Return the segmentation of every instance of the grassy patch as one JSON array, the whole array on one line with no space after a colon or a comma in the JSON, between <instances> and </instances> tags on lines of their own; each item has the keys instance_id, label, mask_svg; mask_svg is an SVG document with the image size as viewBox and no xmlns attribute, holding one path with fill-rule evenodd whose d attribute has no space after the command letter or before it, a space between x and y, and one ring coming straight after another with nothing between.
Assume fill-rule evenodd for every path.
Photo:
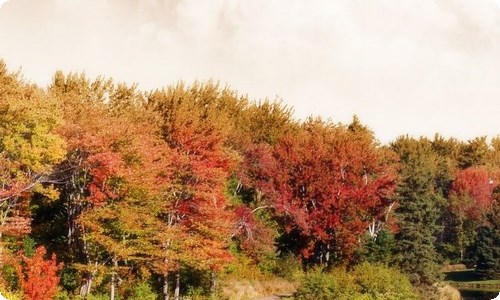
<instances>
[{"instance_id":1,"label":"grassy patch","mask_svg":"<svg viewBox=\"0 0 500 300\"><path fill-rule=\"evenodd\" d=\"M222 289L221 294L225 299L244 300L273 295L286 295L293 294L296 290L296 284L281 278L275 277L270 277L266 279L257 280L253 279L245 280L237 278L229 279L222 283Z\"/></svg>"}]
</instances>

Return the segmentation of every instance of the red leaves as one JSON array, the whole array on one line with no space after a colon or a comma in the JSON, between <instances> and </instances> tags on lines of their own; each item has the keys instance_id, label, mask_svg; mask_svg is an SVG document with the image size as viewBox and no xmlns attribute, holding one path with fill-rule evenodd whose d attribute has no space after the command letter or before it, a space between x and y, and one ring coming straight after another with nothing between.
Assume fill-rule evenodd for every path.
<instances>
[{"instance_id":1,"label":"red leaves","mask_svg":"<svg viewBox=\"0 0 500 300\"><path fill-rule=\"evenodd\" d=\"M35 300L50 300L56 294L59 281L59 278L56 273L62 268L63 264L57 264L55 255L54 253L49 261L44 259L46 252L45 248L42 246L37 248L33 257L27 257L21 254L22 265L17 264L16 268L20 280L20 284L26 299Z\"/></svg>"},{"instance_id":2,"label":"red leaves","mask_svg":"<svg viewBox=\"0 0 500 300\"><path fill-rule=\"evenodd\" d=\"M89 198L91 203L95 205L103 205L107 199L113 199L117 197L116 190L109 184L109 180L113 177L119 176L120 168L122 164L121 156L117 153L109 152L104 152L102 153L98 153L89 157L87 162L90 168L90 174L92 179L88 186L90 194Z\"/></svg>"},{"instance_id":3,"label":"red leaves","mask_svg":"<svg viewBox=\"0 0 500 300\"><path fill-rule=\"evenodd\" d=\"M342 128L319 122L313 121L305 124L303 130L296 134L284 136L273 148L262 146L250 151L247 160L248 170L247 181L254 182L254 186L263 191L272 204L276 215L281 219L282 225L288 233L296 230L301 237L301 253L306 259L315 252L318 245L334 245L340 249L340 253L348 257L353 253L359 237L368 227L368 223L375 219L382 218L389 203L388 199L394 188L395 177L392 164L383 164L379 158L380 154L370 136L357 134Z\"/></svg>"},{"instance_id":4,"label":"red leaves","mask_svg":"<svg viewBox=\"0 0 500 300\"><path fill-rule=\"evenodd\" d=\"M187 91L180 87L174 91L169 90L166 94L157 93L152 95L164 122L162 126L165 142L164 147L171 148L170 167L173 171L169 174L171 186L167 189L169 197L162 196L163 202L160 216L165 215L171 216L165 220L161 220L167 231L174 227L184 234L182 238L165 237L161 243L177 250L177 256L167 258L167 260L175 260L198 269L205 269L216 270L222 267L232 258L228 250L228 244L234 219L234 214L228 206L228 199L225 194L227 181L230 174L235 168L236 154L224 146L225 132L230 125L220 118L218 107L213 107L205 92L211 93L203 88L203 92L196 89Z\"/></svg>"},{"instance_id":5,"label":"red leaves","mask_svg":"<svg viewBox=\"0 0 500 300\"><path fill-rule=\"evenodd\" d=\"M470 218L477 219L480 215L491 207L493 199L492 192L496 184L486 169L478 167L472 167L460 171L457 175L452 185L450 196L455 197L454 209L463 212Z\"/></svg>"},{"instance_id":6,"label":"red leaves","mask_svg":"<svg viewBox=\"0 0 500 300\"><path fill-rule=\"evenodd\" d=\"M202 136L198 135L192 138L197 143L178 143L178 155L174 163L177 172L173 179L181 190L178 194L184 196L179 196L178 203L176 208L181 218L179 224L187 234L185 241L181 242L181 247L184 251L181 260L197 268L204 269L218 270L232 258L227 250L228 246L227 242L230 235L234 215L227 205L227 198L224 194L226 182L234 164L230 156L225 152L220 143L218 136L212 134ZM177 136L182 136L185 132L178 130Z\"/></svg>"},{"instance_id":7,"label":"red leaves","mask_svg":"<svg viewBox=\"0 0 500 300\"><path fill-rule=\"evenodd\" d=\"M246 255L250 257L255 263L259 263L261 259L265 258L270 253L275 252L274 243L275 231L267 225L255 215L270 209L270 206L260 206L252 210L248 207L244 205L234 208L235 215L237 219L234 221L233 234L231 236L239 240L239 245Z\"/></svg>"}]
</instances>

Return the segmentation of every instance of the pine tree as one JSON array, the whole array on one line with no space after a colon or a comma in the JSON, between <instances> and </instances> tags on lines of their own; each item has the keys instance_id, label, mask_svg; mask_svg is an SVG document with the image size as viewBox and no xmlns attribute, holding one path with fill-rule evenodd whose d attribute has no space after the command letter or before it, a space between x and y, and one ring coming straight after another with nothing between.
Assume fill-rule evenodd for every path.
<instances>
[{"instance_id":1,"label":"pine tree","mask_svg":"<svg viewBox=\"0 0 500 300\"><path fill-rule=\"evenodd\" d=\"M366 234L364 243L363 248L361 248L358 254L361 260L366 261L372 263L377 263L388 264L392 259L392 253L394 250L395 245L395 241L394 234L385 228L384 227L377 235L376 239L374 239L368 234Z\"/></svg>"},{"instance_id":2,"label":"pine tree","mask_svg":"<svg viewBox=\"0 0 500 300\"><path fill-rule=\"evenodd\" d=\"M433 282L439 277L438 266L438 254L435 248L436 235L441 228L436 224L439 217L439 209L438 205L441 198L434 190L434 181L435 163L429 144L426 140L417 140L406 137L401 137L391 147L398 153L403 164L401 171L401 181L397 191L399 206L396 212L399 223L400 229L396 236L396 262L402 270L409 274L413 284L429 284Z\"/></svg>"},{"instance_id":3,"label":"pine tree","mask_svg":"<svg viewBox=\"0 0 500 300\"><path fill-rule=\"evenodd\" d=\"M478 236L475 245L475 249L477 257L476 267L476 271L481 274L486 278L491 279L495 279L500 277L500 207L498 206L498 202L494 202L493 210L487 214L487 224L478 229Z\"/></svg>"}]
</instances>

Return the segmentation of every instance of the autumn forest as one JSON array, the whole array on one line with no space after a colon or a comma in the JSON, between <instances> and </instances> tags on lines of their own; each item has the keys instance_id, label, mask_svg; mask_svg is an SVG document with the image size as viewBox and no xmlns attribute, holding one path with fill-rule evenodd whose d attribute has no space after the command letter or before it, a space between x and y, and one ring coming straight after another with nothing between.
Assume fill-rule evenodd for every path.
<instances>
[{"instance_id":1,"label":"autumn forest","mask_svg":"<svg viewBox=\"0 0 500 300\"><path fill-rule=\"evenodd\" d=\"M500 279L500 225L500 137L479 137L466 141L436 135L432 138L402 136L387 144L379 144L374 133L355 116L349 125L314 117L299 122L293 116L292 109L278 101L254 101L216 82L177 83L158 90L146 91L105 78L89 78L83 74L55 72L52 83L46 87L36 86L18 72L11 72L0 60L0 292L9 299L255 299L266 294L289 293L296 299L439 299L444 279L442 267L463 264L485 279Z\"/></svg>"}]
</instances>

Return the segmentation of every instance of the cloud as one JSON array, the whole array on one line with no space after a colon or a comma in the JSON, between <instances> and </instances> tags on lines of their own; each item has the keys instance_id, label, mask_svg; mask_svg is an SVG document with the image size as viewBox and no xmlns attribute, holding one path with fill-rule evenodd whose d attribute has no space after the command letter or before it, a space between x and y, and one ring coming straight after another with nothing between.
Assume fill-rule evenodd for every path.
<instances>
[{"instance_id":1,"label":"cloud","mask_svg":"<svg viewBox=\"0 0 500 300\"><path fill-rule=\"evenodd\" d=\"M137 81L145 88L155 88L180 80L217 79L254 98L279 97L294 107L298 117L316 114L346 122L356 113L385 141L403 133L430 134L436 131L466 139L483 133L493 135L499 133L500 59L500 10L494 0L396 1L383 0L375 2L352 0L328 1L270 0L86 0L12 0L0 12L0 54L13 68L22 65L26 76L44 84L48 82L54 70L86 70L89 75L106 74L118 80Z\"/></svg>"}]
</instances>

